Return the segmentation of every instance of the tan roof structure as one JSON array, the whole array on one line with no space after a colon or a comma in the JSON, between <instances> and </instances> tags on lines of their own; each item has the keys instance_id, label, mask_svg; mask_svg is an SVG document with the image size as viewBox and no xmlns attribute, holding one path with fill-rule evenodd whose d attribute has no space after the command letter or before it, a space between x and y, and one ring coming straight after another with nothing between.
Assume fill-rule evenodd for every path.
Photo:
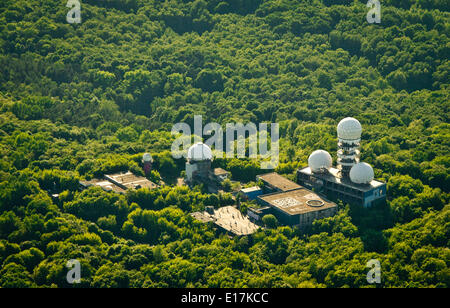
<instances>
[{"instance_id":1,"label":"tan roof structure","mask_svg":"<svg viewBox=\"0 0 450 308\"><path fill-rule=\"evenodd\" d=\"M290 215L295 215L302 214L315 211L319 211L324 210L330 208L334 208L338 206L334 203L329 201L321 197L315 193L309 190L305 189L299 189L286 192L270 194L258 197L266 203Z\"/></svg>"},{"instance_id":2,"label":"tan roof structure","mask_svg":"<svg viewBox=\"0 0 450 308\"><path fill-rule=\"evenodd\" d=\"M115 184L124 189L133 189L146 188L153 189L159 186L142 176L138 176L128 171L128 172L124 173L120 173L111 175L105 175L105 179Z\"/></svg>"},{"instance_id":3,"label":"tan roof structure","mask_svg":"<svg viewBox=\"0 0 450 308\"><path fill-rule=\"evenodd\" d=\"M96 186L100 187L106 191L112 191L118 193L125 193L129 189L133 189L146 188L153 189L158 187L158 185L141 176L138 176L128 171L129 172L109 175L105 175L103 179L94 179L87 181L80 181L81 186L85 188L92 186Z\"/></svg>"},{"instance_id":4,"label":"tan roof structure","mask_svg":"<svg viewBox=\"0 0 450 308\"><path fill-rule=\"evenodd\" d=\"M257 191L259 191L262 189L258 186L252 186L254 187L243 188L242 187L241 192L245 193L249 193Z\"/></svg>"},{"instance_id":5,"label":"tan roof structure","mask_svg":"<svg viewBox=\"0 0 450 308\"><path fill-rule=\"evenodd\" d=\"M289 180L282 176L277 173L267 173L269 174L259 175L257 177L258 181L259 179L263 181L266 185L268 185L276 190L281 191L288 191L301 188L303 187L294 182Z\"/></svg>"},{"instance_id":6,"label":"tan roof structure","mask_svg":"<svg viewBox=\"0 0 450 308\"><path fill-rule=\"evenodd\" d=\"M229 172L221 168L215 168L214 171L214 175L218 176L223 175L228 175L229 173Z\"/></svg>"},{"instance_id":7,"label":"tan roof structure","mask_svg":"<svg viewBox=\"0 0 450 308\"><path fill-rule=\"evenodd\" d=\"M214 222L214 217L210 215L205 212L196 212L191 214L192 217L202 222L203 223Z\"/></svg>"},{"instance_id":8,"label":"tan roof structure","mask_svg":"<svg viewBox=\"0 0 450 308\"><path fill-rule=\"evenodd\" d=\"M226 231L238 236L242 236L249 235L256 232L259 227L253 223L236 208L232 206L227 206L214 210L214 215L207 212L200 212L192 213L191 216L204 223L209 222L213 222L219 227Z\"/></svg>"},{"instance_id":9,"label":"tan roof structure","mask_svg":"<svg viewBox=\"0 0 450 308\"><path fill-rule=\"evenodd\" d=\"M118 193L125 193L126 190L116 185L115 184L103 179L93 179L89 181L80 181L80 184L85 188L87 188L93 186L97 186L102 188L103 190L108 191L112 191Z\"/></svg>"}]
</instances>

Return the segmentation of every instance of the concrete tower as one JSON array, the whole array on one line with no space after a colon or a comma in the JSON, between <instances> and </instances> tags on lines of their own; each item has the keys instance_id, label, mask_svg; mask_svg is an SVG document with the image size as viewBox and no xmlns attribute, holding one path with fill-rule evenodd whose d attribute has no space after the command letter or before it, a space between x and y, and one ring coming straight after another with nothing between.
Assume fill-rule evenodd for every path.
<instances>
[{"instance_id":1,"label":"concrete tower","mask_svg":"<svg viewBox=\"0 0 450 308\"><path fill-rule=\"evenodd\" d=\"M211 164L213 157L210 147L203 143L200 142L195 144L190 147L187 154L186 171L186 177L187 181L191 182L195 178L205 179L204 180L208 179L211 168Z\"/></svg>"},{"instance_id":2,"label":"concrete tower","mask_svg":"<svg viewBox=\"0 0 450 308\"><path fill-rule=\"evenodd\" d=\"M359 121L353 118L349 117L340 121L337 127L338 141L337 163L342 177L347 179L353 166L359 162L360 150L359 151L360 143L361 139L362 127Z\"/></svg>"},{"instance_id":3,"label":"concrete tower","mask_svg":"<svg viewBox=\"0 0 450 308\"><path fill-rule=\"evenodd\" d=\"M142 160L143 168L145 175L145 176L149 176L151 172L152 168L152 165L153 159L150 153L145 153L143 156Z\"/></svg>"}]
</instances>

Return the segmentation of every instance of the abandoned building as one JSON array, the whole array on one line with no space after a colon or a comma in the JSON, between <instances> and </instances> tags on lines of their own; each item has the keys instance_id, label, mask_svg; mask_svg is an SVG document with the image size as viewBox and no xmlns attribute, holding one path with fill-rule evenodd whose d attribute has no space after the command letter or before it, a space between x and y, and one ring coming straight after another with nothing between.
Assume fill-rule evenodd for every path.
<instances>
[{"instance_id":1,"label":"abandoned building","mask_svg":"<svg viewBox=\"0 0 450 308\"><path fill-rule=\"evenodd\" d=\"M360 147L362 127L359 121L353 118L344 118L337 126L338 143L337 160L337 168L332 168L332 158L330 154L323 150L314 151L309 157L308 162L308 167L297 170L297 182L306 187L322 193L330 198L339 199L348 203L368 207L376 203L385 202L386 198L386 183L374 179L374 169L368 164L360 161Z\"/></svg>"},{"instance_id":2,"label":"abandoned building","mask_svg":"<svg viewBox=\"0 0 450 308\"><path fill-rule=\"evenodd\" d=\"M225 180L229 177L229 172L221 168L212 169L211 165L213 158L212 152L209 146L200 142L195 144L190 147L187 154L186 169L185 168L186 176L186 182L190 184L196 183L200 183L219 185Z\"/></svg>"},{"instance_id":3,"label":"abandoned building","mask_svg":"<svg viewBox=\"0 0 450 308\"><path fill-rule=\"evenodd\" d=\"M235 236L243 236L252 234L258 230L259 226L253 223L236 208L232 206L227 206L216 209L212 207L207 207L204 212L196 212L191 214L191 216L200 221L204 223L213 222L220 230Z\"/></svg>"},{"instance_id":4,"label":"abandoned building","mask_svg":"<svg viewBox=\"0 0 450 308\"><path fill-rule=\"evenodd\" d=\"M106 191L110 191L123 194L129 189L135 189L146 188L153 189L158 187L158 185L149 180L144 177L136 175L129 171L125 173L120 173L108 175L104 175L104 179L94 179L87 181L80 181L79 183L81 189L85 189L92 186L96 186L100 187Z\"/></svg>"},{"instance_id":5,"label":"abandoned building","mask_svg":"<svg viewBox=\"0 0 450 308\"><path fill-rule=\"evenodd\" d=\"M336 214L337 210L337 205L321 196L291 181L276 173L271 173L257 176L257 180L263 181L264 187L264 194L260 194L256 198L259 207L252 207L248 209L248 215L254 222L260 222L264 216L270 214L274 215L281 224L285 225L294 226L302 228L306 226L311 225L314 220L332 216Z\"/></svg>"}]
</instances>

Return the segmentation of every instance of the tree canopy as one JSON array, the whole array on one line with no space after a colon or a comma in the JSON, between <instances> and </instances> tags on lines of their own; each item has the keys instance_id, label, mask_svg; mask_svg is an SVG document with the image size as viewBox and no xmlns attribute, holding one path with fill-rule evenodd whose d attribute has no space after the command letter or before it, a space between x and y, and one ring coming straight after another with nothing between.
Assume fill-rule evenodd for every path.
<instances>
[{"instance_id":1,"label":"tree canopy","mask_svg":"<svg viewBox=\"0 0 450 308\"><path fill-rule=\"evenodd\" d=\"M2 0L0 4L0 237L0 287L68 287L66 261L77 258L81 264L81 287L375 287L366 283L367 261L375 258L381 262L383 287L449 287L450 192L449 49L449 9L447 0L383 0L381 24L366 23L366 1L296 0L127 0L83 1L81 24L66 23L66 4L59 0ZM319 148L335 154L337 147L335 127L342 117L356 116L363 126L361 159L373 165L376 178L387 182L387 203L366 209L340 203L337 216L315 221L307 231L281 225L271 216L264 217L265 228L247 237L229 238L211 224L202 224L189 214L210 207L234 204L231 193L208 194L205 187L177 187L174 183L184 169L184 159L174 159L169 151L174 138L169 131L175 122L193 123L194 115L202 115L205 123L280 123L280 163L276 171L293 180L296 169L306 165L309 154ZM94 187L79 192L78 181L129 170L144 177L140 158L148 151L154 158L151 180L168 184L154 190L139 189L117 194ZM245 185L262 172L258 160L216 158L212 165L230 171L232 179Z\"/></svg>"}]
</instances>

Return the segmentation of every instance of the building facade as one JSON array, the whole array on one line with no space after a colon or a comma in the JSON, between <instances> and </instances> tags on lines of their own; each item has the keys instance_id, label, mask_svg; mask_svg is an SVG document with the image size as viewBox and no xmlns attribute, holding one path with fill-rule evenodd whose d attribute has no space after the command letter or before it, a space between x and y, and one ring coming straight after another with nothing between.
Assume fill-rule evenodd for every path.
<instances>
[{"instance_id":1,"label":"building facade","mask_svg":"<svg viewBox=\"0 0 450 308\"><path fill-rule=\"evenodd\" d=\"M377 180L373 180L367 184L359 184L353 183L349 178L343 178L339 176L339 170L335 168L330 168L329 172L325 173L312 173L310 167L297 170L297 182L301 185L305 187L324 194L331 199L338 199L348 203L360 205L364 207L368 207L386 200L386 184Z\"/></svg>"},{"instance_id":2,"label":"building facade","mask_svg":"<svg viewBox=\"0 0 450 308\"><path fill-rule=\"evenodd\" d=\"M330 217L336 214L338 209L336 204L328 200L305 188L280 193L276 193L260 196L258 198L260 204L271 208L273 213L281 224L303 228L311 225L314 220Z\"/></svg>"}]
</instances>

